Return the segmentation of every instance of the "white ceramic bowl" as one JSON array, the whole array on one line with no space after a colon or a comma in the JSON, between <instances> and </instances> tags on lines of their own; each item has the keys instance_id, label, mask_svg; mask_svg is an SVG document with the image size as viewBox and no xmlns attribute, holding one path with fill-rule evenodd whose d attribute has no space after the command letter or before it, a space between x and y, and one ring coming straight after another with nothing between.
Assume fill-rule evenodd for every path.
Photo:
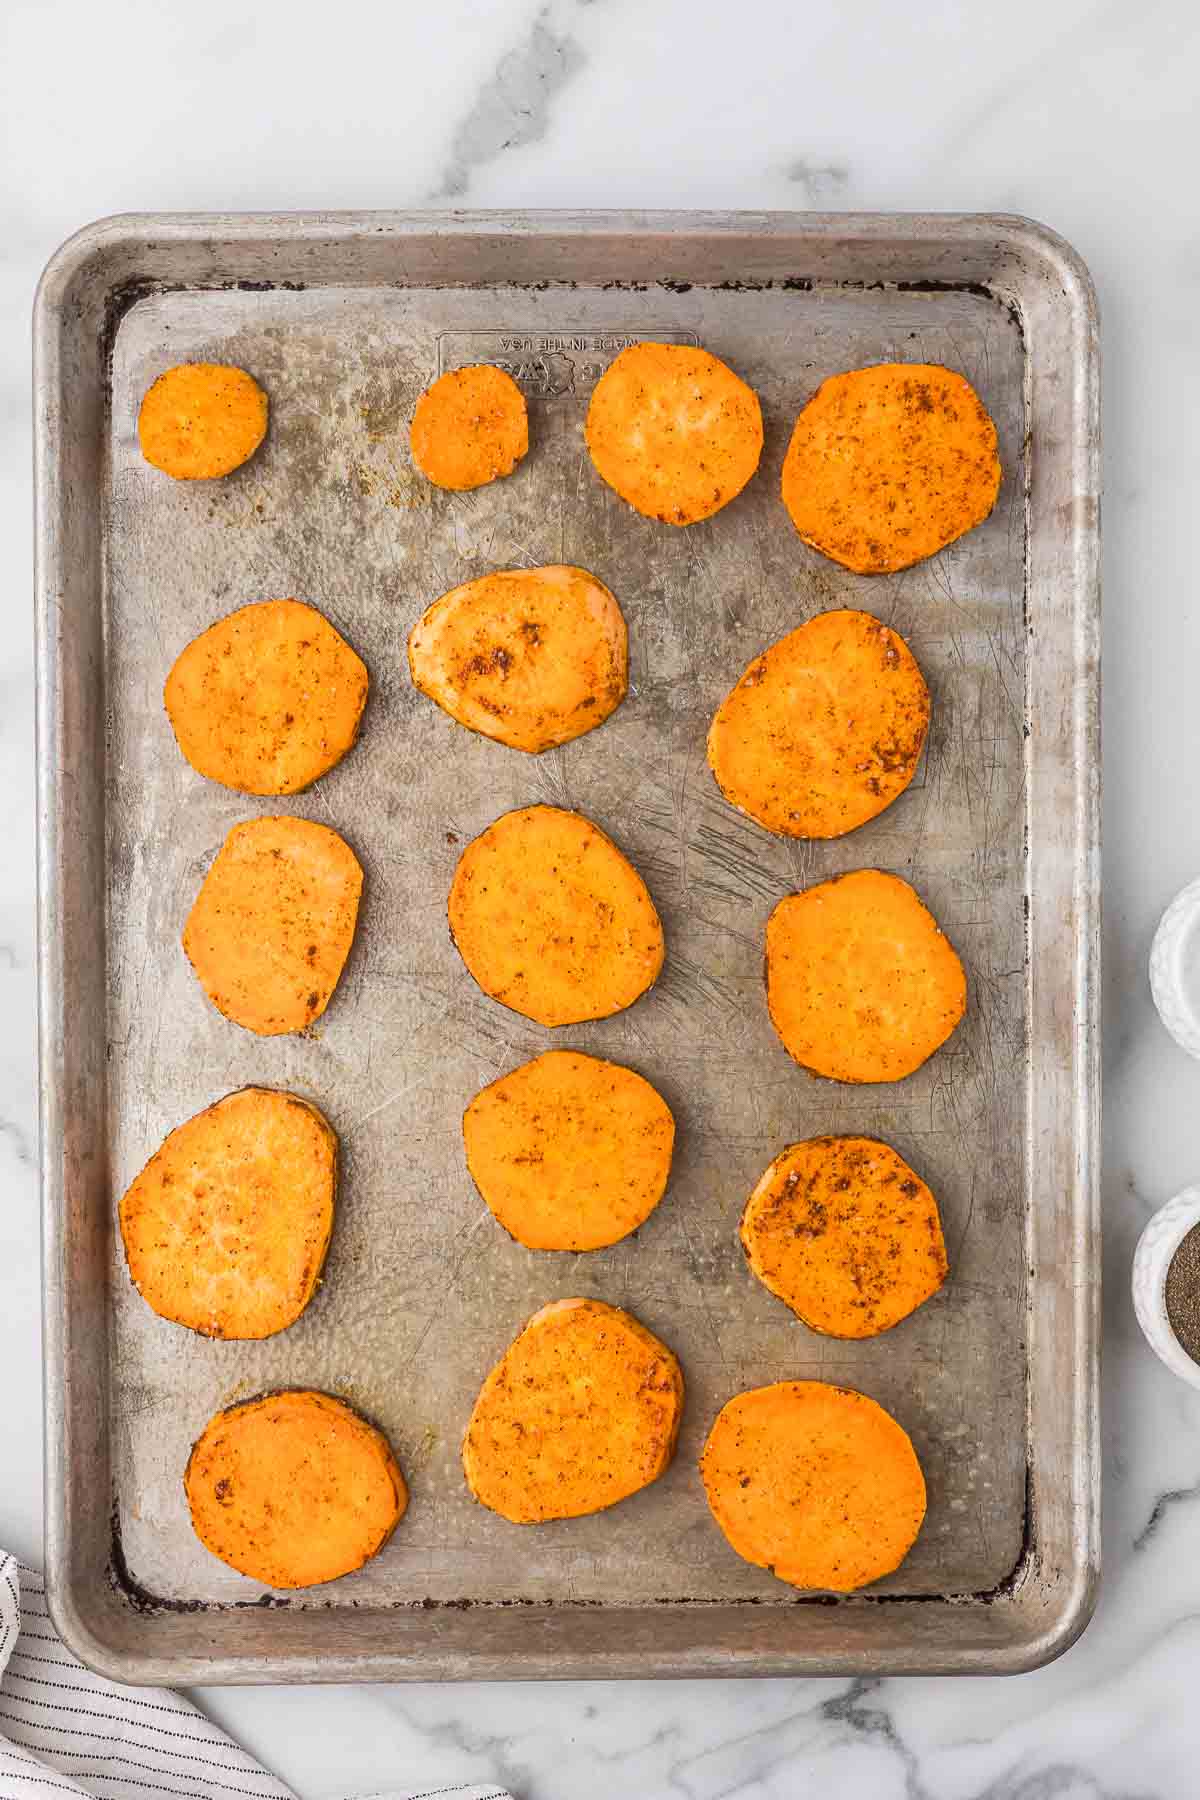
<instances>
[{"instance_id":1,"label":"white ceramic bowl","mask_svg":"<svg viewBox=\"0 0 1200 1800\"><path fill-rule=\"evenodd\" d=\"M1199 878L1183 889L1169 905L1161 920L1152 945L1149 968L1151 990L1160 1018L1176 1042L1193 1057L1200 1058L1200 882Z\"/></svg>"},{"instance_id":2,"label":"white ceramic bowl","mask_svg":"<svg viewBox=\"0 0 1200 1800\"><path fill-rule=\"evenodd\" d=\"M1148 1222L1139 1239L1133 1259L1132 1290L1136 1316L1149 1345L1173 1373L1192 1386L1200 1390L1200 1365L1179 1345L1168 1319L1165 1300L1167 1271L1177 1248L1191 1228L1200 1222L1200 1185L1183 1190L1159 1209Z\"/></svg>"}]
</instances>

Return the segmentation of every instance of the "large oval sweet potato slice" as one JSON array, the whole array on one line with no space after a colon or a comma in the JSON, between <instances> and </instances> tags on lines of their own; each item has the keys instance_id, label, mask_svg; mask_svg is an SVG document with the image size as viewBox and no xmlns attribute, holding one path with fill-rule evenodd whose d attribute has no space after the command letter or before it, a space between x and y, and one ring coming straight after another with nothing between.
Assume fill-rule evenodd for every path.
<instances>
[{"instance_id":1,"label":"large oval sweet potato slice","mask_svg":"<svg viewBox=\"0 0 1200 1800\"><path fill-rule=\"evenodd\" d=\"M138 432L142 454L150 464L178 480L213 479L232 472L251 457L267 433L268 397L248 373L234 366L197 363L174 366L157 379L144 396L139 413Z\"/></svg>"},{"instance_id":2,"label":"large oval sweet potato slice","mask_svg":"<svg viewBox=\"0 0 1200 1800\"><path fill-rule=\"evenodd\" d=\"M411 426L410 445L414 463L432 483L446 489L462 491L473 489L510 474L528 450L528 419L524 397L511 376L496 366L483 364L459 368L442 375L418 398Z\"/></svg>"},{"instance_id":3,"label":"large oval sweet potato slice","mask_svg":"<svg viewBox=\"0 0 1200 1800\"><path fill-rule=\"evenodd\" d=\"M725 364L702 348L645 341L622 350L595 386L587 415L586 440L593 463L606 483L641 514L682 527L709 517L738 495L757 470L763 443L762 414L756 393Z\"/></svg>"},{"instance_id":4,"label":"large oval sweet potato slice","mask_svg":"<svg viewBox=\"0 0 1200 1800\"><path fill-rule=\"evenodd\" d=\"M741 1240L753 1273L812 1329L840 1338L863 1339L887 1330L906 1317L940 1288L948 1268L938 1208L930 1190L893 1148L877 1140L858 1136L833 1136L793 1144L773 1161L751 1194L741 1221Z\"/></svg>"},{"instance_id":5,"label":"large oval sweet potato slice","mask_svg":"<svg viewBox=\"0 0 1200 1800\"><path fill-rule=\"evenodd\" d=\"M808 544L849 569L868 574L901 570L940 550L989 517L1002 480L995 426L974 389L961 375L938 365L896 363L879 365L835 375L824 382L799 414L783 468L782 497L798 533Z\"/></svg>"},{"instance_id":6,"label":"large oval sweet potato slice","mask_svg":"<svg viewBox=\"0 0 1200 1800\"><path fill-rule=\"evenodd\" d=\"M463 1460L468 1486L481 1503L514 1523L525 1524L580 1516L609 1507L653 1482L670 1465L683 1405L683 1377L673 1353L629 1314L596 1300L574 1298L552 1303L534 1315L483 1384L464 1439Z\"/></svg>"},{"instance_id":7,"label":"large oval sweet potato slice","mask_svg":"<svg viewBox=\"0 0 1200 1800\"><path fill-rule=\"evenodd\" d=\"M569 565L500 571L458 586L432 604L413 628L407 647L414 684L462 726L532 754L581 736L606 720L624 698L627 682L627 632L622 612L611 592L590 573Z\"/></svg>"},{"instance_id":8,"label":"large oval sweet potato slice","mask_svg":"<svg viewBox=\"0 0 1200 1800\"><path fill-rule=\"evenodd\" d=\"M164 686L164 703L182 754L197 772L232 789L258 795L282 795L301 791L333 767L355 743L369 687L366 666L330 623L314 608L294 599L273 599L246 605L223 618L190 643L175 662Z\"/></svg>"},{"instance_id":9,"label":"large oval sweet potato slice","mask_svg":"<svg viewBox=\"0 0 1200 1800\"><path fill-rule=\"evenodd\" d=\"M331 829L304 819L283 816L257 818L233 827L209 870L184 928L183 947L209 999L227 1018L262 1036L303 1030L324 1012L342 971L354 937L363 877L360 865L347 844Z\"/></svg>"},{"instance_id":10,"label":"large oval sweet potato slice","mask_svg":"<svg viewBox=\"0 0 1200 1800\"><path fill-rule=\"evenodd\" d=\"M708 735L708 764L727 799L771 832L799 838L833 838L849 832L882 812L913 780L931 715L928 689L904 639L867 613L840 609L818 615L757 656L719 707Z\"/></svg>"},{"instance_id":11,"label":"large oval sweet potato slice","mask_svg":"<svg viewBox=\"0 0 1200 1800\"><path fill-rule=\"evenodd\" d=\"M907 882L893 875L869 868L847 874L783 898L771 913L766 932L766 976L769 1011L775 1027L792 1058L816 1074L851 1083L892 1082L912 1074L949 1037L965 1015L966 977L958 956L933 917Z\"/></svg>"},{"instance_id":12,"label":"large oval sweet potato slice","mask_svg":"<svg viewBox=\"0 0 1200 1800\"><path fill-rule=\"evenodd\" d=\"M589 820L576 812L538 805L507 813L470 843L461 857L451 887L448 910L452 935L466 966L485 994L545 1026L559 1026L612 1015L630 1005L656 981L664 958L662 926L644 882L615 845Z\"/></svg>"},{"instance_id":13,"label":"large oval sweet potato slice","mask_svg":"<svg viewBox=\"0 0 1200 1800\"><path fill-rule=\"evenodd\" d=\"M917 1537L926 1511L926 1490L921 1468L907 1433L883 1408L862 1393L815 1381L783 1382L741 1393L727 1403L714 1423L701 1458L701 1472L712 1513L734 1550L748 1562L767 1568L781 1580L799 1588L851 1592L897 1569Z\"/></svg>"},{"instance_id":14,"label":"large oval sweet potato slice","mask_svg":"<svg viewBox=\"0 0 1200 1800\"><path fill-rule=\"evenodd\" d=\"M642 1224L662 1197L670 1172L675 1126L670 1108L650 1083L631 1069L572 1051L550 1051L501 1077L476 1095L464 1114L463 1129L468 1168L485 1202L503 1227L520 1243L534 1250L590 1251L614 1244Z\"/></svg>"},{"instance_id":15,"label":"large oval sweet potato slice","mask_svg":"<svg viewBox=\"0 0 1200 1800\"><path fill-rule=\"evenodd\" d=\"M210 1552L241 1573L273 1588L294 1589L328 1582L361 1567L385 1545L408 1506L407 1488L391 1448L383 1434L340 1399L310 1390L284 1390L244 1402L214 1415L194 1445L185 1473L184 1486L195 1531Z\"/></svg>"},{"instance_id":16,"label":"large oval sweet potato slice","mask_svg":"<svg viewBox=\"0 0 1200 1800\"><path fill-rule=\"evenodd\" d=\"M300 1316L315 1291L332 1231L337 1174L337 1137L319 1110L292 1094L249 1087L228 1096L173 1130L124 1194L118 1212L129 1272L141 1295L158 1315L213 1338L260 1339L286 1328Z\"/></svg>"}]
</instances>

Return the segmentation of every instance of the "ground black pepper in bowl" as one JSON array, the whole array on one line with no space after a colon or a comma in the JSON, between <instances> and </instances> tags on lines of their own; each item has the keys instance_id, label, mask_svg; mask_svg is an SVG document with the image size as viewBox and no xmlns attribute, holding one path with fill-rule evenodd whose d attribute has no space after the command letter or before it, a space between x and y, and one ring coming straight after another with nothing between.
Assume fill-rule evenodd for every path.
<instances>
[{"instance_id":1,"label":"ground black pepper in bowl","mask_svg":"<svg viewBox=\"0 0 1200 1800\"><path fill-rule=\"evenodd\" d=\"M1165 1287L1165 1303L1168 1320L1179 1344L1194 1361L1200 1364L1200 1223L1188 1231L1175 1251L1168 1268Z\"/></svg>"}]
</instances>

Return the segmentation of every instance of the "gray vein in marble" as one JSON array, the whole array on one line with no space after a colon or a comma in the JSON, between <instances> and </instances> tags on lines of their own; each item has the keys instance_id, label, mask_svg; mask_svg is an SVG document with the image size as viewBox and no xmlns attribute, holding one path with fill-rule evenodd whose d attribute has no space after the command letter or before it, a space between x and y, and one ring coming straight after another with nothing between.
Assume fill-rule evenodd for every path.
<instances>
[{"instance_id":1,"label":"gray vein in marble","mask_svg":"<svg viewBox=\"0 0 1200 1800\"><path fill-rule=\"evenodd\" d=\"M1145 1524L1134 1539L1132 1547L1135 1553L1141 1551L1155 1536L1168 1512L1175 1506L1191 1504L1200 1499L1200 1480L1189 1487L1168 1490L1157 1497Z\"/></svg>"},{"instance_id":2,"label":"gray vein in marble","mask_svg":"<svg viewBox=\"0 0 1200 1800\"><path fill-rule=\"evenodd\" d=\"M19 1163L25 1166L32 1166L35 1161L31 1145L25 1131L15 1121L0 1119L0 1137L7 1137L13 1145L15 1154Z\"/></svg>"}]
</instances>

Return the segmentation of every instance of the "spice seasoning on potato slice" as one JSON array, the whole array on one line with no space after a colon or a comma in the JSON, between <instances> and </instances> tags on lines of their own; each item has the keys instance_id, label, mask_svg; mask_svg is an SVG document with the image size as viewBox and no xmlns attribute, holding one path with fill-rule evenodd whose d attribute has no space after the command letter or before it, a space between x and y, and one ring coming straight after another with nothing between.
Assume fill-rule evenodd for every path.
<instances>
[{"instance_id":1,"label":"spice seasoning on potato slice","mask_svg":"<svg viewBox=\"0 0 1200 1800\"><path fill-rule=\"evenodd\" d=\"M766 983L771 1020L791 1057L815 1074L850 1083L892 1082L912 1074L952 1034L966 1011L966 978L961 962L939 925L908 883L891 874L867 868L841 876L783 898L769 917L766 934Z\"/></svg>"},{"instance_id":2,"label":"spice seasoning on potato slice","mask_svg":"<svg viewBox=\"0 0 1200 1800\"><path fill-rule=\"evenodd\" d=\"M763 441L762 412L756 393L725 364L705 350L691 346L642 341L623 350L596 383L586 420L586 441L594 466L605 481L640 514L681 527L707 518L729 503L746 486L758 467Z\"/></svg>"},{"instance_id":3,"label":"spice seasoning on potato slice","mask_svg":"<svg viewBox=\"0 0 1200 1800\"><path fill-rule=\"evenodd\" d=\"M930 716L929 692L905 640L869 614L852 609L822 613L775 643L753 661L716 712L708 736L708 763L725 797L772 833L800 838L831 838L843 835L881 813L911 782L924 744Z\"/></svg>"},{"instance_id":4,"label":"spice seasoning on potato slice","mask_svg":"<svg viewBox=\"0 0 1200 1800\"><path fill-rule=\"evenodd\" d=\"M457 587L433 603L414 627L407 643L412 682L457 722L482 735L526 752L537 753L585 734L606 720L624 698L627 682L627 632L620 606L607 588L585 570L563 565L495 572Z\"/></svg>"},{"instance_id":5,"label":"spice seasoning on potato slice","mask_svg":"<svg viewBox=\"0 0 1200 1800\"><path fill-rule=\"evenodd\" d=\"M183 1479L193 1527L207 1550L243 1575L273 1588L296 1589L328 1582L361 1567L385 1545L408 1506L407 1488L387 1438L342 1400L321 1392L297 1389L265 1394L215 1414L194 1445Z\"/></svg>"},{"instance_id":6,"label":"spice seasoning on potato slice","mask_svg":"<svg viewBox=\"0 0 1200 1800\"><path fill-rule=\"evenodd\" d=\"M505 814L466 847L456 869L447 906L452 937L470 973L485 993L509 1008L546 1026L559 1026L608 1016L630 1006L656 981L664 959L663 929L644 882L618 848L589 820L579 813L537 804Z\"/></svg>"},{"instance_id":7,"label":"spice seasoning on potato slice","mask_svg":"<svg viewBox=\"0 0 1200 1800\"><path fill-rule=\"evenodd\" d=\"M948 1268L938 1208L928 1187L890 1145L862 1136L831 1136L793 1144L772 1162L750 1196L741 1221L740 1236L752 1273L811 1329L841 1338L864 1339L890 1329L940 1289Z\"/></svg>"},{"instance_id":8,"label":"spice seasoning on potato slice","mask_svg":"<svg viewBox=\"0 0 1200 1800\"><path fill-rule=\"evenodd\" d=\"M898 1568L917 1538L926 1510L925 1481L910 1438L894 1418L865 1394L816 1381L782 1382L741 1393L728 1402L716 1419L699 1462L709 1505L720 1528L737 1554L795 1587L847 1593L867 1585Z\"/></svg>"},{"instance_id":9,"label":"spice seasoning on potato slice","mask_svg":"<svg viewBox=\"0 0 1200 1800\"><path fill-rule=\"evenodd\" d=\"M268 397L249 374L237 367L205 363L177 365L158 377L144 396L139 413L138 432L142 454L150 464L178 480L214 479L225 475L247 462L267 435Z\"/></svg>"},{"instance_id":10,"label":"spice seasoning on potato slice","mask_svg":"<svg viewBox=\"0 0 1200 1800\"><path fill-rule=\"evenodd\" d=\"M432 483L447 490L472 490L511 473L528 450L528 420L525 400L517 384L502 368L483 364L454 369L438 378L418 399L411 424L410 445L414 463Z\"/></svg>"},{"instance_id":11,"label":"spice seasoning on potato slice","mask_svg":"<svg viewBox=\"0 0 1200 1800\"><path fill-rule=\"evenodd\" d=\"M158 1315L213 1338L261 1339L287 1328L302 1314L318 1284L333 1225L338 1147L336 1135L317 1108L289 1093L249 1087L228 1096L173 1130L124 1194L118 1213L130 1278L148 1304Z\"/></svg>"},{"instance_id":12,"label":"spice seasoning on potato slice","mask_svg":"<svg viewBox=\"0 0 1200 1800\"><path fill-rule=\"evenodd\" d=\"M464 1472L472 1494L484 1505L514 1523L525 1524L575 1517L605 1509L652 1483L670 1465L683 1406L683 1378L673 1353L631 1315L597 1300L574 1298L551 1303L533 1316L483 1384L470 1419L463 1447Z\"/></svg>"},{"instance_id":13,"label":"spice seasoning on potato slice","mask_svg":"<svg viewBox=\"0 0 1200 1800\"><path fill-rule=\"evenodd\" d=\"M337 984L353 940L363 879L360 865L347 844L333 830L302 818L260 817L233 827L210 868L182 933L184 949L209 999L227 1018L262 1036L300 1031L322 1015Z\"/></svg>"},{"instance_id":14,"label":"spice seasoning on potato slice","mask_svg":"<svg viewBox=\"0 0 1200 1800\"><path fill-rule=\"evenodd\" d=\"M550 1051L501 1077L476 1095L464 1114L463 1129L468 1168L484 1200L501 1225L522 1245L535 1250L587 1252L614 1244L641 1225L660 1201L668 1180L674 1140L674 1123L670 1108L649 1082L632 1070L573 1051Z\"/></svg>"},{"instance_id":15,"label":"spice seasoning on potato slice","mask_svg":"<svg viewBox=\"0 0 1200 1800\"><path fill-rule=\"evenodd\" d=\"M355 743L369 687L366 666L335 629L315 608L294 599L274 599L244 605L209 628L182 651L165 682L164 704L182 754L199 774L233 789L258 795L286 795L302 790L330 770Z\"/></svg>"},{"instance_id":16,"label":"spice seasoning on potato slice","mask_svg":"<svg viewBox=\"0 0 1200 1800\"><path fill-rule=\"evenodd\" d=\"M994 507L1001 480L995 425L972 386L960 375L939 365L887 363L834 375L824 382L799 414L783 467L781 495L798 533L811 546L852 571L869 574L900 570L936 553L986 519Z\"/></svg>"}]
</instances>

